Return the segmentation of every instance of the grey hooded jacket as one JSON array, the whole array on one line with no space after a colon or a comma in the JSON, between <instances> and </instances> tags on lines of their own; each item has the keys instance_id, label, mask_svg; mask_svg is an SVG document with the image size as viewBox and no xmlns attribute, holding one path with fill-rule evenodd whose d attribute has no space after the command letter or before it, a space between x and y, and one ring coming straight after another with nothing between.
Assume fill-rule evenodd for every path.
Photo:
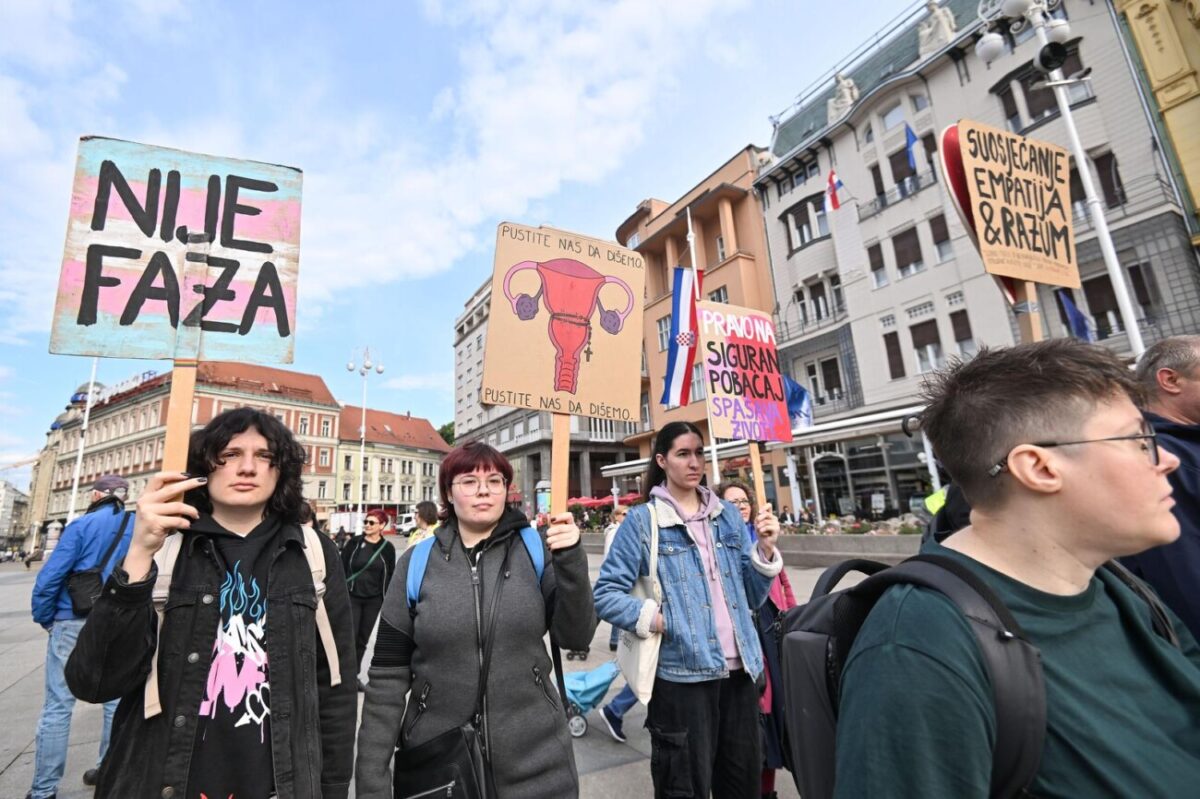
<instances>
[{"instance_id":1,"label":"grey hooded jacket","mask_svg":"<svg viewBox=\"0 0 1200 799\"><path fill-rule=\"evenodd\" d=\"M544 639L548 627L562 648L587 649L597 626L585 552L580 545L546 554L546 565L540 589L532 563L517 532L528 523L520 513L507 511L484 546L479 561L484 625L498 579L506 579L497 616L492 658L487 681L484 725L497 791L500 799L559 799L578 795L578 780L571 740ZM362 799L392 799L391 767L395 746L414 747L467 722L473 714L479 674L475 603L470 566L453 520L437 529L415 613L409 613L405 588L412 549L402 555L385 599L363 707L356 768L356 795ZM510 546L506 575L502 578L501 565Z\"/></svg>"}]
</instances>

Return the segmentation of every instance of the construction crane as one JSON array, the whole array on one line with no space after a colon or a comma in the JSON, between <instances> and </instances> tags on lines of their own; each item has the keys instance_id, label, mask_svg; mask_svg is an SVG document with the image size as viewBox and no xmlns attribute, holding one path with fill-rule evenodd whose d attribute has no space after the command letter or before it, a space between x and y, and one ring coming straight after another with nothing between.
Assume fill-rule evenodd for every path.
<instances>
[{"instance_id":1,"label":"construction crane","mask_svg":"<svg viewBox=\"0 0 1200 799\"><path fill-rule=\"evenodd\" d=\"M35 454L35 455L12 462L0 465L0 471L6 471L11 469L15 469L35 463L40 458L40 454Z\"/></svg>"}]
</instances>

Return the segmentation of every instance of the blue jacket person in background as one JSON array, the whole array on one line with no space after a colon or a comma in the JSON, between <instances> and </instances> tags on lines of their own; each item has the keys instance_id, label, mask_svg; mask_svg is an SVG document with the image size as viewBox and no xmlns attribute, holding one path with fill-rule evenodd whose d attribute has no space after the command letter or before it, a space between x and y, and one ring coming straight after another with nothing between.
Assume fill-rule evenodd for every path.
<instances>
[{"instance_id":1,"label":"blue jacket person in background","mask_svg":"<svg viewBox=\"0 0 1200 799\"><path fill-rule=\"evenodd\" d=\"M37 729L34 781L26 799L45 799L55 796L66 765L72 713L76 701L65 682L64 669L86 617L76 615L67 588L68 579L74 573L102 565L101 577L106 580L113 568L124 556L129 544L133 523L125 524L125 503L129 483L117 475L108 474L98 478L92 489L91 503L84 515L67 525L57 545L38 574L32 595L32 617L49 632L45 665L45 698ZM114 713L118 702L104 703L104 718L96 769L86 771L82 778L86 785L95 785L99 765L107 752ZM99 563L124 524L124 531L118 544L105 564Z\"/></svg>"}]
</instances>

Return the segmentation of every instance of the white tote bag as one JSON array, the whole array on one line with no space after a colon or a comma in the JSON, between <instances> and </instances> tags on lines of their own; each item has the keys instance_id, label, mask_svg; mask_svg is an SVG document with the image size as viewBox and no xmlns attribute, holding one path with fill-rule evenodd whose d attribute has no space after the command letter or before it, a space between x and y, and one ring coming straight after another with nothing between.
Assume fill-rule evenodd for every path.
<instances>
[{"instance_id":1,"label":"white tote bag","mask_svg":"<svg viewBox=\"0 0 1200 799\"><path fill-rule=\"evenodd\" d=\"M621 629L617 652L617 663L630 688L642 704L649 704L656 675L662 636L660 632L654 632L646 639L639 638L634 632ZM650 514L651 534L649 549L650 558L648 576L638 577L629 595L640 600L652 599L661 606L662 602L661 589L657 578L658 536L659 531L655 509L652 501L647 505Z\"/></svg>"}]
</instances>

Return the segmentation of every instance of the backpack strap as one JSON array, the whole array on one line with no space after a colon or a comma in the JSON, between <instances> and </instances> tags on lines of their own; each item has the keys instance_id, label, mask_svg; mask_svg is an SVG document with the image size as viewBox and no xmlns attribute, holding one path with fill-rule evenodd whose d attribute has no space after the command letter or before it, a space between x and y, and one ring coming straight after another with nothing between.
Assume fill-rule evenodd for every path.
<instances>
[{"instance_id":1,"label":"backpack strap","mask_svg":"<svg viewBox=\"0 0 1200 799\"><path fill-rule=\"evenodd\" d=\"M1039 651L1027 638L1007 607L974 571L950 557L937 555L918 555L873 576L846 592L869 600L868 611L887 588L897 584L911 584L941 592L957 605L975 634L993 688L996 737L992 766L990 795L994 797L1022 796L1037 774L1045 737L1046 705L1044 678Z\"/></svg>"},{"instance_id":2,"label":"backpack strap","mask_svg":"<svg viewBox=\"0 0 1200 799\"><path fill-rule=\"evenodd\" d=\"M1104 563L1103 569L1110 573L1118 579L1149 606L1153 628L1157 634L1177 649L1181 648L1180 642L1165 606L1160 599L1147 585L1124 566L1114 559Z\"/></svg>"},{"instance_id":3,"label":"backpack strap","mask_svg":"<svg viewBox=\"0 0 1200 799\"><path fill-rule=\"evenodd\" d=\"M532 562L540 586L545 568L545 552L544 543L539 533L531 526L526 526L520 530L521 538Z\"/></svg>"},{"instance_id":4,"label":"backpack strap","mask_svg":"<svg viewBox=\"0 0 1200 799\"><path fill-rule=\"evenodd\" d=\"M149 719L161 713L162 709L159 692L158 671L158 652L165 612L165 606L169 596L173 573L183 541L183 533L175 533L166 537L162 546L155 554L153 559L158 571L153 590L153 604L156 615L156 627L155 650L151 659L151 669L144 688L144 718Z\"/></svg>"},{"instance_id":5,"label":"backpack strap","mask_svg":"<svg viewBox=\"0 0 1200 799\"><path fill-rule=\"evenodd\" d=\"M335 639L324 599L326 591L326 566L321 537L310 525L301 525L304 538L304 550L317 598L315 621L330 672L330 685L335 687L341 684L340 660L337 651Z\"/></svg>"},{"instance_id":6,"label":"backpack strap","mask_svg":"<svg viewBox=\"0 0 1200 799\"><path fill-rule=\"evenodd\" d=\"M417 602L431 551L435 541L434 536L429 536L411 547L412 554L410 558L406 579L406 598L410 614L415 614Z\"/></svg>"}]
</instances>

